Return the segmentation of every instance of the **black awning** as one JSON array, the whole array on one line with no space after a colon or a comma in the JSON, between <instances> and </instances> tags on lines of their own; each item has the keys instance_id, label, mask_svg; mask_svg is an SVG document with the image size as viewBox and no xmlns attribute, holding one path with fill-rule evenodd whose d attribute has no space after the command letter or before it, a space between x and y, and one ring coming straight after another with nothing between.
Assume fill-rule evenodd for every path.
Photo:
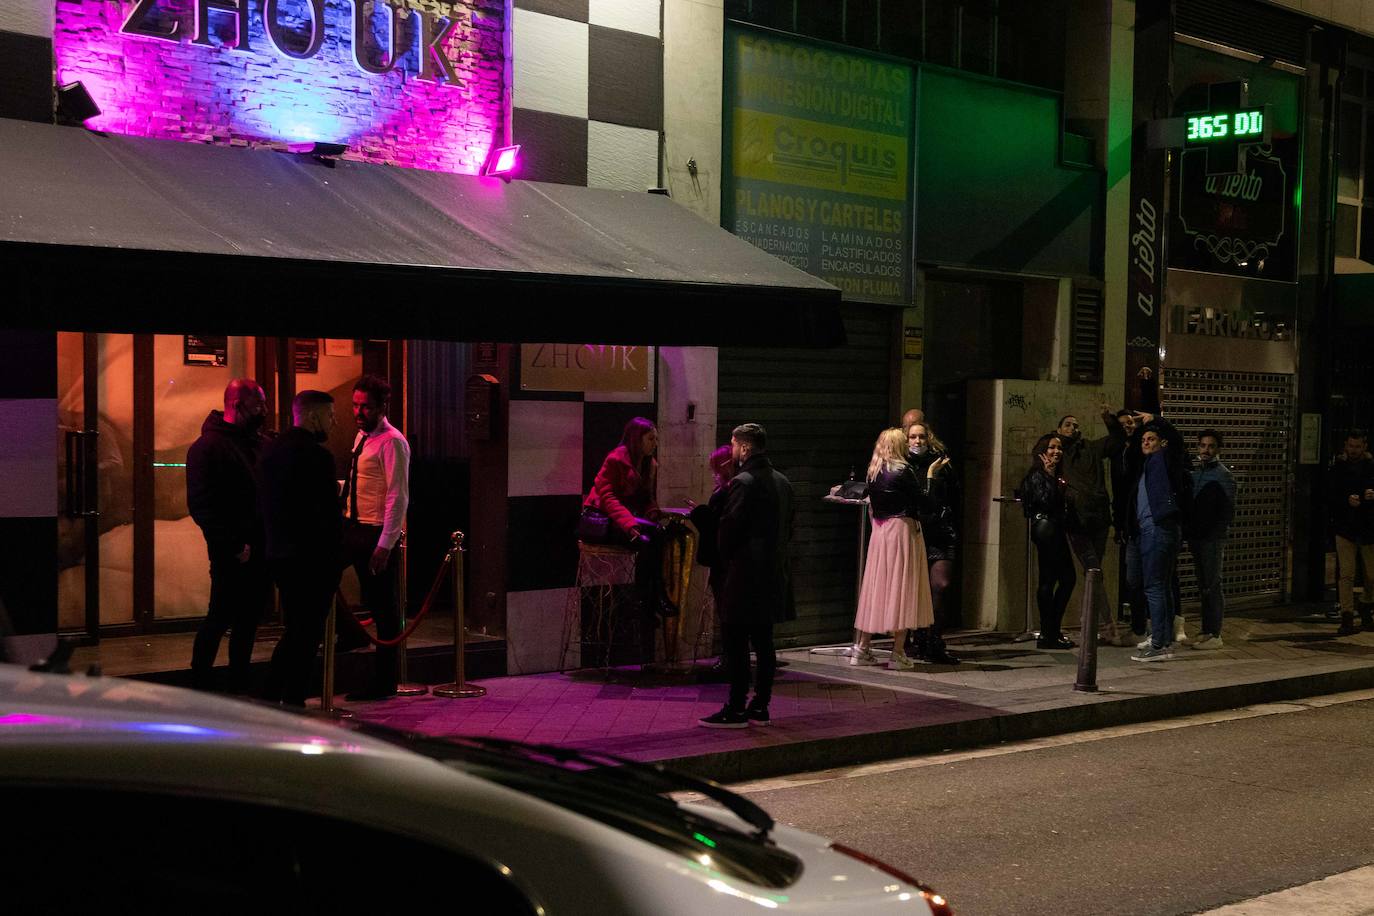
<instances>
[{"instance_id":1,"label":"black awning","mask_svg":"<svg viewBox=\"0 0 1374 916\"><path fill-rule=\"evenodd\" d=\"M843 342L838 290L735 237L662 196L440 173L345 161L330 166L309 156L96 134L77 129L0 119L0 259L13 299L0 312L0 324L68 330L469 340L634 343L666 345L769 344L828 346Z\"/></svg>"}]
</instances>

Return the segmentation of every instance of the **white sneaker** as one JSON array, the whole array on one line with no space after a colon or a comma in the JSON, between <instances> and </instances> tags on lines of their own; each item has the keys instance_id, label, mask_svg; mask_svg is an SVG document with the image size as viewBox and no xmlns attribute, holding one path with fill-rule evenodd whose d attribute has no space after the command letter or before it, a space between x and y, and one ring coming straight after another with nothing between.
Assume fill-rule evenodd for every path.
<instances>
[{"instance_id":1,"label":"white sneaker","mask_svg":"<svg viewBox=\"0 0 1374 916\"><path fill-rule=\"evenodd\" d=\"M1181 615L1174 616L1174 643L1187 645L1190 641L1185 631L1185 618Z\"/></svg>"},{"instance_id":2,"label":"white sneaker","mask_svg":"<svg viewBox=\"0 0 1374 916\"><path fill-rule=\"evenodd\" d=\"M1191 643L1191 648L1195 650L1217 650L1223 648L1223 642L1220 636L1212 636L1208 634L1200 634L1204 638L1200 638Z\"/></svg>"},{"instance_id":3,"label":"white sneaker","mask_svg":"<svg viewBox=\"0 0 1374 916\"><path fill-rule=\"evenodd\" d=\"M904 654L899 654L894 651L890 657L887 667L890 670L912 670L915 666L915 662L909 657Z\"/></svg>"},{"instance_id":4,"label":"white sneaker","mask_svg":"<svg viewBox=\"0 0 1374 916\"><path fill-rule=\"evenodd\" d=\"M851 647L848 661L851 666L870 665L877 664L877 659L869 648L863 647L856 644Z\"/></svg>"},{"instance_id":5,"label":"white sneaker","mask_svg":"<svg viewBox=\"0 0 1374 916\"><path fill-rule=\"evenodd\" d=\"M1136 644L1136 648L1141 650L1150 648L1152 644L1151 637L1147 634L1144 639Z\"/></svg>"}]
</instances>

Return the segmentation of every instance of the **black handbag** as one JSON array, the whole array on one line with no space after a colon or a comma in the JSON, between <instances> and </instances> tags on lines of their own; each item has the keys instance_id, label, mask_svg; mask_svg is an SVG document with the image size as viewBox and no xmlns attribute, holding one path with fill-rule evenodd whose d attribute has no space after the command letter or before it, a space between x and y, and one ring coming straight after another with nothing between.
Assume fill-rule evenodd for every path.
<instances>
[{"instance_id":1,"label":"black handbag","mask_svg":"<svg viewBox=\"0 0 1374 916\"><path fill-rule=\"evenodd\" d=\"M855 500L859 500L864 499L867 494L868 484L866 480L847 480L839 485L835 495L840 498Z\"/></svg>"},{"instance_id":2,"label":"black handbag","mask_svg":"<svg viewBox=\"0 0 1374 916\"><path fill-rule=\"evenodd\" d=\"M576 527L576 534L578 539L584 542L601 544L609 542L611 534L611 519L599 510L589 507L585 507Z\"/></svg>"}]
</instances>

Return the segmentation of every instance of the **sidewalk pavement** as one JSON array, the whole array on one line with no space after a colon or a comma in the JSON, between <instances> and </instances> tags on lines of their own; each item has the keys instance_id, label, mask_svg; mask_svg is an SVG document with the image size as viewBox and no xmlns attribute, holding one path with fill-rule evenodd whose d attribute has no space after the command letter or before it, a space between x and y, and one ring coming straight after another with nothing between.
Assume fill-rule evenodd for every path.
<instances>
[{"instance_id":1,"label":"sidewalk pavement","mask_svg":"<svg viewBox=\"0 0 1374 916\"><path fill-rule=\"evenodd\" d=\"M1223 649L1209 652L1177 647L1174 660L1155 663L1132 662L1133 648L1098 647L1098 693L1075 692L1077 651L1038 651L1032 643L1010 643L1004 635L970 634L950 639L950 646L965 662L958 666L919 665L913 672L850 666L847 659L799 650L785 651L771 708L772 726L720 731L696 726L697 718L719 710L728 691L723 683L695 683L695 676L640 673L636 668L506 677L479 681L489 692L481 699L401 698L349 706L360 719L433 736L478 735L594 749L642 761L660 761L686 772L732 782L868 763L886 759L1374 687L1374 631L1337 639L1336 626L1316 606L1288 606L1245 612L1225 621Z\"/></svg>"}]
</instances>

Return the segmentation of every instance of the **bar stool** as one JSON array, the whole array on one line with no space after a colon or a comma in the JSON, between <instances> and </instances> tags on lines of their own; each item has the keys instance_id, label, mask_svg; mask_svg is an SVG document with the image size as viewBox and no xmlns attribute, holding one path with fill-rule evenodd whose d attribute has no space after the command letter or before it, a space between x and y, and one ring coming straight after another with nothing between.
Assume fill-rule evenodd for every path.
<instances>
[{"instance_id":1,"label":"bar stool","mask_svg":"<svg viewBox=\"0 0 1374 916\"><path fill-rule=\"evenodd\" d=\"M604 647L601 668L609 667L616 623L624 610L630 612L630 619L634 620L635 598L634 590L636 554L627 547L589 543L578 540L579 557L576 584L569 592L565 607L559 670L567 670L568 654L575 639L580 647L583 642L602 643ZM593 610L589 634L591 638L583 640L583 607L588 600Z\"/></svg>"}]
</instances>

